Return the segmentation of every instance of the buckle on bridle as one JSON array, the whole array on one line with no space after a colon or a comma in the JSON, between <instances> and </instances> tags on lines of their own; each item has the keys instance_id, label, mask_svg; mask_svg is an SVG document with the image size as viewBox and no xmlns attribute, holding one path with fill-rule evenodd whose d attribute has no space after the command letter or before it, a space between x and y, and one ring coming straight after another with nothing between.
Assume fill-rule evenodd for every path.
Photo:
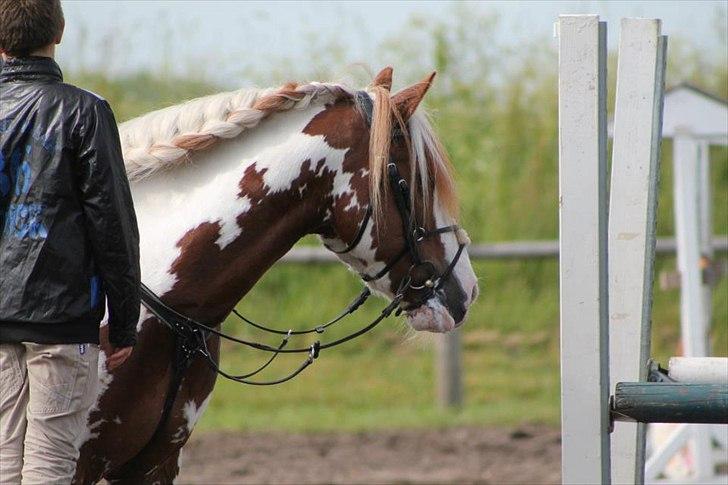
<instances>
[{"instance_id":1,"label":"buckle on bridle","mask_svg":"<svg viewBox=\"0 0 728 485\"><path fill-rule=\"evenodd\" d=\"M409 281L408 286L411 289L416 291L435 288L438 278L436 278L437 273L434 264L429 261L424 261L420 263L413 264L408 271L407 277ZM427 276L423 283L419 285L414 284L415 278L415 271L421 268L427 268Z\"/></svg>"}]
</instances>

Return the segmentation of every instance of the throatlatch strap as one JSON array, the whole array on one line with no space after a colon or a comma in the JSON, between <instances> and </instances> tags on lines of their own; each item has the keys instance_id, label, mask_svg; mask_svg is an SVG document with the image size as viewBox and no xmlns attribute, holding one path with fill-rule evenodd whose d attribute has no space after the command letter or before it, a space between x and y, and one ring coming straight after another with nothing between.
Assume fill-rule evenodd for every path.
<instances>
[{"instance_id":1,"label":"throatlatch strap","mask_svg":"<svg viewBox=\"0 0 728 485\"><path fill-rule=\"evenodd\" d=\"M340 250L336 250L327 245L325 245L329 250L337 254L344 254L349 252L353 250L359 243L363 237L365 233L372 215L372 207L369 205L366 210L365 215L362 221L359 226L356 234L354 238L344 249Z\"/></svg>"}]
</instances>

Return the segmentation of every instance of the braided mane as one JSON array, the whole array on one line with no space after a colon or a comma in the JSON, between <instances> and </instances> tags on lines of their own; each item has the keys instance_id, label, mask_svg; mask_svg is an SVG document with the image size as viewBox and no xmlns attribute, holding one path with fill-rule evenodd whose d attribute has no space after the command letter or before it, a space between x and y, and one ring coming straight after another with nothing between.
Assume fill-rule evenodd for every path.
<instances>
[{"instance_id":1,"label":"braided mane","mask_svg":"<svg viewBox=\"0 0 728 485\"><path fill-rule=\"evenodd\" d=\"M187 162L193 153L213 146L222 140L235 138L243 132L252 129L273 113L305 109L312 105L330 103L345 99L356 101L355 90L341 84L312 82L307 84L290 83L280 88L244 89L211 95L152 112L118 125L127 175L130 181L138 181L160 171L170 169ZM426 198L429 191L429 181L433 179L442 203L450 214L456 216L457 204L449 160L436 137L426 114L419 109L408 121L410 148L415 166L412 175L413 193ZM387 188L386 177L386 163L388 159L392 109L389 102L388 91L373 86L370 91L375 99L375 116L371 127L370 164L372 202L375 208Z\"/></svg>"},{"instance_id":2,"label":"braided mane","mask_svg":"<svg viewBox=\"0 0 728 485\"><path fill-rule=\"evenodd\" d=\"M339 84L310 83L303 85L289 84L277 89L245 89L206 96L144 115L121 124L119 130L127 175L131 181L142 179L162 169L168 169L187 161L193 152L208 148L221 140L235 138L244 131L254 128L264 119L275 112L305 109L313 103L324 103L353 98L353 91Z\"/></svg>"}]
</instances>

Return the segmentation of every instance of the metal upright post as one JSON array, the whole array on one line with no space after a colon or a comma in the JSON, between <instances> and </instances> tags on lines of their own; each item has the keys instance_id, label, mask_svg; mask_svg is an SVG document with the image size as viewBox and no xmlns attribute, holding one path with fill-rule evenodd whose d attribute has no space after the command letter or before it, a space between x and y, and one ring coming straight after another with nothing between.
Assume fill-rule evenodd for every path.
<instances>
[{"instance_id":1,"label":"metal upright post","mask_svg":"<svg viewBox=\"0 0 728 485\"><path fill-rule=\"evenodd\" d=\"M562 477L563 483L576 484L609 483L609 410L607 282L606 97L606 25L595 15L559 16L558 27L559 49L559 165L561 372Z\"/></svg>"}]
</instances>

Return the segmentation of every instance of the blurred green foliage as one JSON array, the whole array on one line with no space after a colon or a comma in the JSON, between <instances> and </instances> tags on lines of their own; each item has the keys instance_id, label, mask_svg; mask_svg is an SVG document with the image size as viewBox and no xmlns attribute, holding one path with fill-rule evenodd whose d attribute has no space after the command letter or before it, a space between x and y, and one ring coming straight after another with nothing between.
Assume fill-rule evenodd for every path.
<instances>
[{"instance_id":1,"label":"blurred green foliage","mask_svg":"<svg viewBox=\"0 0 728 485\"><path fill-rule=\"evenodd\" d=\"M556 260L476 262L482 292L463 331L466 405L459 412L438 410L434 402L432 337L412 335L401 323L386 322L368 336L324 354L311 369L292 382L273 388L248 388L220 381L201 426L267 429L357 429L399 426L442 426L460 423L512 424L526 421L559 422L558 269ZM379 47L394 65L397 85L413 82L435 67L439 76L427 99L439 133L455 164L462 206L462 222L476 242L557 238L557 117L555 41L541 38L516 48L497 44L498 18L455 6L447 18L414 18L408 28ZM280 329L303 327L337 314L362 285L342 267L279 265L273 268L237 308L255 320L277 323ZM120 121L152 109L220 90L213 83L148 72L118 78L86 72L69 75L69 80L101 94L111 102ZM669 44L668 86L687 81L727 99L728 95L728 65L721 46L712 55L672 37ZM246 77L261 84L274 84L290 79L332 78L345 56L335 39L314 40L322 55L305 68L281 58L280 68L246 72ZM679 291L655 291L652 353L663 361L675 352L679 333ZM728 150L714 147L711 152L715 234L728 233ZM673 234L671 142L663 142L658 230L663 237ZM714 294L713 349L717 355L728 355L728 286L724 279ZM250 369L262 356L225 344L222 363L230 369ZM283 374L299 363L295 358L282 358L268 376ZM376 316L383 303L370 303L354 321L365 322ZM224 329L248 337L266 338L230 321ZM718 13L717 43L725 47L725 10ZM674 257L659 257L655 271L672 270L675 265ZM353 321L333 330L329 339L357 327ZM615 53L610 54L610 93L614 93Z\"/></svg>"}]
</instances>

